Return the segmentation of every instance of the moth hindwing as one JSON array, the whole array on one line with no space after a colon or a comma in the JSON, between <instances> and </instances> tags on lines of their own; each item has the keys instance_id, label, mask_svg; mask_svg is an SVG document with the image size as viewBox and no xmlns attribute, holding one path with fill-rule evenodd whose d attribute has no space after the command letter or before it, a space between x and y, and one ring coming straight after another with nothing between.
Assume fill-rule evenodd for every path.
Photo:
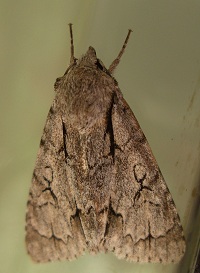
<instances>
[{"instance_id":1,"label":"moth hindwing","mask_svg":"<svg viewBox=\"0 0 200 273\"><path fill-rule=\"evenodd\" d=\"M49 112L43 133L33 175L28 202L26 233L26 243L28 252L35 262L45 262L57 260L73 260L85 252L94 253L112 251L119 258L137 262L161 262L165 263L178 262L184 254L185 244L182 227L173 200L148 143L133 113L124 99L116 81L112 75L124 51L131 31L129 31L121 51L108 70L97 57L94 48L90 47L84 56L78 60L74 56L74 51L72 31L72 26L70 23L71 43L71 56L70 65L65 74L55 82L56 95Z\"/></svg>"}]
</instances>

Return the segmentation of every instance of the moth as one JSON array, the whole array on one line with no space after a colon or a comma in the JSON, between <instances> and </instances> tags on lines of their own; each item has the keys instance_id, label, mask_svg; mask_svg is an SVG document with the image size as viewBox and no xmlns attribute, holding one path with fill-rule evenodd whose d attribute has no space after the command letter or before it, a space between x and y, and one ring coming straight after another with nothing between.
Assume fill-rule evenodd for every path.
<instances>
[{"instance_id":1,"label":"moth","mask_svg":"<svg viewBox=\"0 0 200 273\"><path fill-rule=\"evenodd\" d=\"M160 170L142 130L133 113L124 98L113 75L127 44L131 31L129 31L120 53L108 69L96 55L95 49L90 46L86 53L78 61L74 56L72 24L69 24L71 41L71 55L70 64L64 75L56 80L55 87L56 95L48 115L41 140L34 171L27 205L26 226L26 244L28 252L35 262L45 262L59 260L72 260L81 255L86 251L91 254L110 251L114 253L118 258L136 262L156 262L165 263L178 262L182 257L185 251L185 241L181 224L175 205Z\"/></svg>"}]
</instances>

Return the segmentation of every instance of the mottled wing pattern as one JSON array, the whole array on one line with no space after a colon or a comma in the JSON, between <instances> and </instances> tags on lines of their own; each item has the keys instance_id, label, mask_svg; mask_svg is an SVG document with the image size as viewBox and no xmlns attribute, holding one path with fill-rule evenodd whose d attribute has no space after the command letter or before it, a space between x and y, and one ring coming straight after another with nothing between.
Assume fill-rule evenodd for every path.
<instances>
[{"instance_id":1,"label":"mottled wing pattern","mask_svg":"<svg viewBox=\"0 0 200 273\"><path fill-rule=\"evenodd\" d=\"M59 112L59 108L54 101L47 118L47 120L42 137L34 171L29 196L27 211L26 240L27 249L33 260L37 262L45 262L53 260L60 260L64 259L71 260L84 252L85 248L85 238L81 227L79 215L74 197L67 178L65 163L66 156L65 141L65 127L62 120L62 116Z\"/></svg>"},{"instance_id":2,"label":"mottled wing pattern","mask_svg":"<svg viewBox=\"0 0 200 273\"><path fill-rule=\"evenodd\" d=\"M183 255L185 250L185 242L182 227L173 200L146 139L137 121L128 105L122 97L120 92L117 91L112 110L112 122L115 147L114 162L116 170L115 182L111 191L110 208L108 218L108 222L105 240L105 246L109 250L114 251L118 258L124 258L131 261L142 262L161 262L165 263L178 262Z\"/></svg>"}]
</instances>

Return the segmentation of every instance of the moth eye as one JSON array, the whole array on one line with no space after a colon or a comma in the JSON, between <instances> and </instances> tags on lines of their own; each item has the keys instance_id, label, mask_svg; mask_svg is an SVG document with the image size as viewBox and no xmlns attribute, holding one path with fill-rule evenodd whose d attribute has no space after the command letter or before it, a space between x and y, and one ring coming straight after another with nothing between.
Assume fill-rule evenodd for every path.
<instances>
[{"instance_id":1,"label":"moth eye","mask_svg":"<svg viewBox=\"0 0 200 273\"><path fill-rule=\"evenodd\" d=\"M103 72L105 70L102 64L101 63L101 62L98 58L97 61L95 63L99 69L101 69Z\"/></svg>"},{"instance_id":2,"label":"moth eye","mask_svg":"<svg viewBox=\"0 0 200 273\"><path fill-rule=\"evenodd\" d=\"M95 63L97 67L98 68L103 71L110 76L110 75L109 71L108 71L103 63L100 59L97 59Z\"/></svg>"}]
</instances>

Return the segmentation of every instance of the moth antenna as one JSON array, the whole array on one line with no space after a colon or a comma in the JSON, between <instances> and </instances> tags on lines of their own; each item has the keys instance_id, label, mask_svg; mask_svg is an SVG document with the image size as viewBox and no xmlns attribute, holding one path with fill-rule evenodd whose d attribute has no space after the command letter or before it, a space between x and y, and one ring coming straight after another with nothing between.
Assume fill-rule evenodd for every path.
<instances>
[{"instance_id":1,"label":"moth antenna","mask_svg":"<svg viewBox=\"0 0 200 273\"><path fill-rule=\"evenodd\" d=\"M70 34L71 42L71 53L70 64L76 63L75 62L76 58L74 56L74 49L73 38L72 23L69 23Z\"/></svg>"},{"instance_id":2,"label":"moth antenna","mask_svg":"<svg viewBox=\"0 0 200 273\"><path fill-rule=\"evenodd\" d=\"M108 72L109 70L110 74L113 74L113 72L119 63L122 56L124 52L128 42L130 35L132 31L130 28L128 31L128 33L125 40L123 45L116 59L113 61L109 67Z\"/></svg>"}]
</instances>

